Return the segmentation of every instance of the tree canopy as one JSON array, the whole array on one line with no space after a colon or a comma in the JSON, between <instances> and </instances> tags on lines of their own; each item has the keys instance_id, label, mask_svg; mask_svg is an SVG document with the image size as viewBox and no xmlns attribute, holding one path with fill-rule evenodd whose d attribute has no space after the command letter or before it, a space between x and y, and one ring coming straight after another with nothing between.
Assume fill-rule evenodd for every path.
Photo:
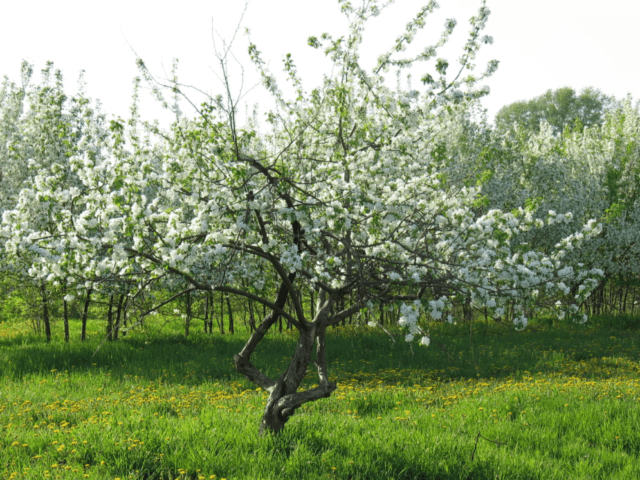
<instances>
[{"instance_id":1,"label":"tree canopy","mask_svg":"<svg viewBox=\"0 0 640 480\"><path fill-rule=\"evenodd\" d=\"M614 105L614 100L593 87L584 88L578 96L572 87L565 87L555 90L549 90L536 98L526 101L518 101L505 106L497 112L495 120L498 130L505 131L515 127L536 133L540 131L540 121L547 121L555 135L561 134L568 126L573 130L582 131L584 127L600 126L604 121L605 115Z\"/></svg>"}]
</instances>

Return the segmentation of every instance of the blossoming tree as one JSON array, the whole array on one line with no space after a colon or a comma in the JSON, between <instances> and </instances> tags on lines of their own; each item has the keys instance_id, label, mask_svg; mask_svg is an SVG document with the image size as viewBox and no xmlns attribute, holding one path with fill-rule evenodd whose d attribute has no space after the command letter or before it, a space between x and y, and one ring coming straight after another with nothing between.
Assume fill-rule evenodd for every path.
<instances>
[{"instance_id":1,"label":"blossoming tree","mask_svg":"<svg viewBox=\"0 0 640 480\"><path fill-rule=\"evenodd\" d=\"M553 218L543 229L522 234L519 241L528 243L534 249L549 252L563 238L571 234L574 222L583 223L592 218L598 218L603 224L602 231L583 245L581 249L568 252L572 263L580 263L603 271L599 287L586 303L591 313L602 312L604 287L613 284L619 301L607 308L621 312L626 310L621 288L627 295L629 286L635 283L640 271L640 228L640 206L638 200L638 181L640 175L640 110L632 105L631 99L627 98L608 108L602 124L575 131L566 130L562 135L555 134L550 125L543 122L538 133L520 129L515 133L495 132L485 144L492 144L492 150L483 168L491 168L491 175L482 187L491 207L506 210L536 203L540 212L551 212ZM565 212L572 212L573 222L566 222ZM464 165L468 168L474 162L470 158ZM524 142L513 141L514 137L525 138Z\"/></svg>"},{"instance_id":2,"label":"blossoming tree","mask_svg":"<svg viewBox=\"0 0 640 480\"><path fill-rule=\"evenodd\" d=\"M425 23L425 17L438 6L433 1L419 11L388 53L382 54L372 72L361 68L358 51L366 21L381 11L376 1L366 2L360 9L343 0L339 3L351 23L347 37L334 38L327 34L308 39L312 48L322 48L334 64L334 71L318 88L306 93L289 56L284 69L296 92L296 99L287 101L253 45L249 54L278 105L269 115L269 131L263 134L250 124L240 128L232 98L217 97L202 106L196 119L179 118L168 132L156 129L160 139L154 146L139 144L131 150L119 147L103 158L81 155L70 158L70 167L82 184L69 188L54 169L23 192L16 208L4 216L11 250L30 249L42 255L33 269L35 276L58 274L68 279L92 276L137 280L139 290L155 278L186 286L172 298L193 291L218 291L260 303L269 309L234 360L236 369L270 394L261 421L260 432L279 432L300 405L329 396L338 386L330 380L325 350L327 328L381 300L401 302L400 325L406 328L406 340L430 344L417 323L422 312L439 319L448 301L441 291L463 295L499 314L507 302L516 302L521 312L514 322L519 329L528 323L523 310L539 296L569 293L568 284L577 285L573 304L588 294L598 273L563 264L564 253L600 230L595 221L578 227L550 252L538 252L510 241L519 232L542 226L526 208L507 213L486 208L477 186L463 187L449 182L435 160L434 148L446 132L444 114L451 106L463 106L487 92L476 84L496 69L493 61L482 75L472 75L474 53L491 38L480 36L490 12L484 4L471 20L471 31L454 78L447 77L448 62L436 59L436 77L424 74L422 91L394 91L384 86L384 72L390 68L405 68L433 59L457 23L448 19L441 41L414 57L397 58ZM281 316L297 328L298 341L288 366L278 378L270 378L251 361L256 347ZM41 198L44 184L47 198L59 211L55 232L42 230L29 198ZM310 365L317 367L318 386L298 391ZM303 294L315 292L316 307L311 309ZM123 133L124 123L113 123L114 136ZM221 67L226 70L226 56L220 56Z\"/></svg>"},{"instance_id":3,"label":"blossoming tree","mask_svg":"<svg viewBox=\"0 0 640 480\"><path fill-rule=\"evenodd\" d=\"M37 238L48 232L55 235L62 204L48 197L49 181L56 181L55 189L71 191L81 183L70 169L68 159L81 153L89 157L95 156L108 136L108 130L103 128L104 118L91 104L82 91L82 76L78 94L70 98L64 92L62 75L49 61L42 70L42 80L39 85L32 81L33 67L25 61L21 67L21 86L5 79L0 90L0 213L8 215L16 205L27 205L32 226L37 225ZM26 238L21 240L23 248L16 250L11 242L4 248L0 271L8 277L12 286L20 285L19 290L35 289L40 297L45 334L51 340L49 317L54 290L63 296L67 281L60 266L54 262L47 265L46 251L40 250ZM68 308L66 297L64 301L65 339L69 341ZM0 235L0 245L4 246L5 241L10 235ZM49 268L56 270L54 274L46 273ZM9 222L21 222L18 217ZM33 181L41 183L34 187Z\"/></svg>"}]
</instances>

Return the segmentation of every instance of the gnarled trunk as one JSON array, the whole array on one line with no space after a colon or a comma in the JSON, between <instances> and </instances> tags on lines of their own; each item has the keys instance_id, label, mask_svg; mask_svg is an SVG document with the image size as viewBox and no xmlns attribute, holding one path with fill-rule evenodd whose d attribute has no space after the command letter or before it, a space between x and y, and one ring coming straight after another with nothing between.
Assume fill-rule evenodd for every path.
<instances>
[{"instance_id":1,"label":"gnarled trunk","mask_svg":"<svg viewBox=\"0 0 640 480\"><path fill-rule=\"evenodd\" d=\"M330 295L321 289L317 297L316 314L312 322L307 322L297 299L295 306L297 319L284 310L291 286L296 274L292 273L281 284L271 311L252 334L239 354L234 355L235 369L270 394L260 422L260 436L269 433L279 433L289 419L302 404L328 397L337 389L337 384L329 381L325 345L326 330L329 326L334 325L356 312L360 307L355 305L336 315L329 316L338 296L334 294ZM275 326L280 316L285 316L298 330L300 334L295 350L286 371L276 380L271 379L256 367L250 359L257 346L271 328ZM317 367L318 387L298 392L298 388L305 377L310 362ZM314 343L316 347L316 360L312 362L311 355Z\"/></svg>"},{"instance_id":2,"label":"gnarled trunk","mask_svg":"<svg viewBox=\"0 0 640 480\"><path fill-rule=\"evenodd\" d=\"M336 384L328 381L325 347L325 342L326 318L334 302L333 298L327 299L325 295L319 296L319 307L315 322L309 323L304 320L304 315L299 315L299 321L295 323L300 333L297 345L287 370L275 381L254 366L250 359L256 348L271 327L275 325L283 311L289 292L288 288L295 278L295 273L291 273L287 281L282 281L272 312L265 316L262 322L252 334L240 353L233 356L236 370L270 394L260 424L260 434L263 435L268 432L276 433L280 432L288 420L302 404L329 396L337 388ZM317 359L314 363L318 370L319 386L302 392L297 391L307 372L307 368L311 360L311 354L314 343L317 347Z\"/></svg>"},{"instance_id":3,"label":"gnarled trunk","mask_svg":"<svg viewBox=\"0 0 640 480\"><path fill-rule=\"evenodd\" d=\"M337 383L329 382L326 373L326 364L324 334L324 330L316 334L316 329L313 327L307 331L301 332L296 349L287 370L275 383L270 393L260 424L260 435L270 432L276 434L280 432L290 417L295 413L296 409L305 403L328 397L337 389ZM317 359L315 363L318 368L320 381L320 386L297 393L300 384L306 375L308 366L311 361L311 352L315 340L317 347Z\"/></svg>"}]
</instances>

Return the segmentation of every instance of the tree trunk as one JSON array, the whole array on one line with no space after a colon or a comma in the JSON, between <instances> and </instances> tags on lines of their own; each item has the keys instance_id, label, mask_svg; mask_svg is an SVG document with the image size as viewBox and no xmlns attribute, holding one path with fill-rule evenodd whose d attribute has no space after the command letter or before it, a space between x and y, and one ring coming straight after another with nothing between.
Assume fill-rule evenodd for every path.
<instances>
[{"instance_id":1,"label":"tree trunk","mask_svg":"<svg viewBox=\"0 0 640 480\"><path fill-rule=\"evenodd\" d=\"M122 315L122 324L124 328L122 332L122 337L126 336L127 332L127 310L129 306L129 302L127 298L128 294L128 292L124 295L125 299L123 304Z\"/></svg>"},{"instance_id":2,"label":"tree trunk","mask_svg":"<svg viewBox=\"0 0 640 480\"><path fill-rule=\"evenodd\" d=\"M473 318L473 310L471 306L471 300L466 298L463 304L463 313L464 321L469 323L472 322Z\"/></svg>"},{"instance_id":3,"label":"tree trunk","mask_svg":"<svg viewBox=\"0 0 640 480\"><path fill-rule=\"evenodd\" d=\"M286 309L287 313L291 314L292 309L291 306L290 298L288 298L287 301L286 305ZM287 318L286 329L286 330L290 330L292 327L291 323Z\"/></svg>"},{"instance_id":4,"label":"tree trunk","mask_svg":"<svg viewBox=\"0 0 640 480\"><path fill-rule=\"evenodd\" d=\"M220 305L221 309L219 325L220 332L223 336L225 334L224 329L224 295L222 291L220 293Z\"/></svg>"},{"instance_id":5,"label":"tree trunk","mask_svg":"<svg viewBox=\"0 0 640 480\"><path fill-rule=\"evenodd\" d=\"M43 282L41 285L41 292L43 311L43 321L45 329L45 334L48 342L50 342L52 338L50 323L49 311L48 306L48 300L47 298L45 285Z\"/></svg>"},{"instance_id":6,"label":"tree trunk","mask_svg":"<svg viewBox=\"0 0 640 480\"><path fill-rule=\"evenodd\" d=\"M109 303L107 317L107 340L112 342L113 338L113 294L111 294L109 298Z\"/></svg>"},{"instance_id":7,"label":"tree trunk","mask_svg":"<svg viewBox=\"0 0 640 480\"><path fill-rule=\"evenodd\" d=\"M300 334L295 351L286 371L275 382L252 364L251 357L259 343L279 319L280 315L274 311L265 316L255 332L251 334L241 352L233 356L236 370L244 375L251 381L268 392L269 396L260 424L260 436L269 433L279 433L296 409L305 403L328 397L338 388L335 383L329 382L325 350L326 321L336 297L328 296L322 290L318 296L317 323L309 324L304 323L298 327ZM297 391L307 372L307 368L311 360L311 351L315 341L317 350L315 365L318 371L318 386L305 391ZM284 309L289 292L286 283L282 281L274 304L280 309ZM289 285L295 278L295 273L289 275Z\"/></svg>"},{"instance_id":8,"label":"tree trunk","mask_svg":"<svg viewBox=\"0 0 640 480\"><path fill-rule=\"evenodd\" d=\"M119 299L116 311L116 319L114 328L113 339L117 341L119 333L120 327L121 318L123 307L123 303L125 298L125 294L120 294Z\"/></svg>"},{"instance_id":9,"label":"tree trunk","mask_svg":"<svg viewBox=\"0 0 640 480\"><path fill-rule=\"evenodd\" d=\"M209 292L209 299L208 303L209 315L208 323L209 327L209 334L213 334L213 325L215 309L213 292Z\"/></svg>"},{"instance_id":10,"label":"tree trunk","mask_svg":"<svg viewBox=\"0 0 640 480\"><path fill-rule=\"evenodd\" d=\"M208 333L208 323L209 303L209 297L208 293L205 297L204 314L204 333Z\"/></svg>"},{"instance_id":11,"label":"tree trunk","mask_svg":"<svg viewBox=\"0 0 640 480\"><path fill-rule=\"evenodd\" d=\"M188 337L189 334L190 324L192 316L192 302L191 293L189 290L186 295L186 308L185 331L185 337Z\"/></svg>"},{"instance_id":12,"label":"tree trunk","mask_svg":"<svg viewBox=\"0 0 640 480\"><path fill-rule=\"evenodd\" d=\"M64 332L64 336L65 342L69 342L69 320L68 303L64 298L63 301L63 312ZM63 292L66 297L66 288Z\"/></svg>"},{"instance_id":13,"label":"tree trunk","mask_svg":"<svg viewBox=\"0 0 640 480\"><path fill-rule=\"evenodd\" d=\"M268 432L275 434L280 433L289 419L295 412L295 410L305 403L328 397L336 390L338 384L328 381L325 351L324 330L315 337L316 331L314 327L309 330L301 333L293 356L285 374L278 379L273 386L266 404L260 424L260 436L264 435ZM311 351L315 340L317 344L317 362L320 380L319 386L302 392L297 392L300 384L306 375L307 368L311 360Z\"/></svg>"},{"instance_id":14,"label":"tree trunk","mask_svg":"<svg viewBox=\"0 0 640 480\"><path fill-rule=\"evenodd\" d=\"M228 309L229 323L229 332L234 335L234 325L233 312L231 307L230 300L229 296L226 296L226 301Z\"/></svg>"},{"instance_id":15,"label":"tree trunk","mask_svg":"<svg viewBox=\"0 0 640 480\"><path fill-rule=\"evenodd\" d=\"M314 303L314 294L313 290L310 290L310 311L311 315L310 318L313 319L315 318Z\"/></svg>"},{"instance_id":16,"label":"tree trunk","mask_svg":"<svg viewBox=\"0 0 640 480\"><path fill-rule=\"evenodd\" d=\"M88 289L87 292L84 307L82 319L81 341L87 340L86 339L86 327L88 315L88 309L89 307L92 290L93 289Z\"/></svg>"},{"instance_id":17,"label":"tree trunk","mask_svg":"<svg viewBox=\"0 0 640 480\"><path fill-rule=\"evenodd\" d=\"M256 329L255 319L254 314L253 305L253 301L249 300L248 300L249 320L250 329L250 333L253 333Z\"/></svg>"}]
</instances>

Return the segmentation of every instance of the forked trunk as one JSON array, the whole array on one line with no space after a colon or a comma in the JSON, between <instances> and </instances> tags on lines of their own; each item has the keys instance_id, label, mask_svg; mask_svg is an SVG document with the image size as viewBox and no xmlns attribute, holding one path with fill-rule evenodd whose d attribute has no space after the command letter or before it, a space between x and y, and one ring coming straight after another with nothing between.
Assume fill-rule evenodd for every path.
<instances>
[{"instance_id":1,"label":"forked trunk","mask_svg":"<svg viewBox=\"0 0 640 480\"><path fill-rule=\"evenodd\" d=\"M317 314L313 322L309 323L304 320L304 316L300 315L299 324L290 317L300 334L294 353L286 371L276 381L270 378L253 365L251 357L256 347L264 337L270 328L274 327L280 316L276 310L284 309L289 291L287 283L291 284L295 278L295 273L290 273L287 281L281 283L275 303L276 308L268 315L251 335L240 353L233 356L236 370L270 394L260 422L260 435L280 432L295 410L305 403L328 397L336 390L337 384L329 382L325 348L325 335L328 324L328 317L335 300L334 296L328 296L323 290L318 296ZM306 374L310 362L316 366L318 377L318 387L298 392L300 385ZM315 342L317 351L315 361L311 361L311 353Z\"/></svg>"},{"instance_id":2,"label":"forked trunk","mask_svg":"<svg viewBox=\"0 0 640 480\"><path fill-rule=\"evenodd\" d=\"M279 408L278 402L284 397L283 386L281 383L279 388L275 389L271 393L269 397L261 419L260 428L260 435L262 436L269 432L276 434L280 432L294 411L290 411L284 412L284 408Z\"/></svg>"},{"instance_id":3,"label":"forked trunk","mask_svg":"<svg viewBox=\"0 0 640 480\"><path fill-rule=\"evenodd\" d=\"M326 365L324 335L324 331L317 334L315 327L301 334L295 352L286 371L275 383L268 399L260 424L260 436L269 432L276 434L280 432L290 417L294 414L297 409L305 403L328 397L338 388L335 383L329 382L326 373ZM317 359L315 363L319 370L320 386L300 392L297 391L307 372L307 368L311 360L311 351L315 340L317 344Z\"/></svg>"}]
</instances>

